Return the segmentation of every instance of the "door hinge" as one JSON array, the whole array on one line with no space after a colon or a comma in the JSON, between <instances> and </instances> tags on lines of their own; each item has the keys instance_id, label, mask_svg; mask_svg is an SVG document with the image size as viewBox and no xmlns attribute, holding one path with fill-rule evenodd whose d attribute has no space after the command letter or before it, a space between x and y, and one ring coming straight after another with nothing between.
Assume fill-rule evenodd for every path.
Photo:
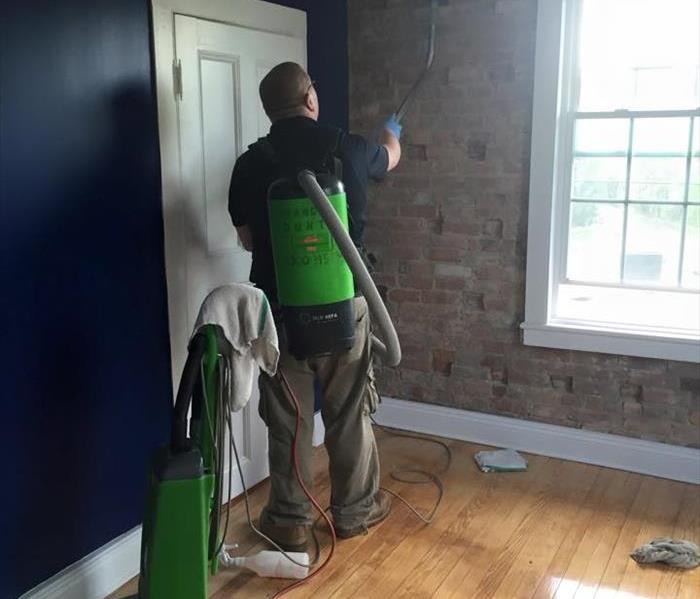
<instances>
[{"instance_id":1,"label":"door hinge","mask_svg":"<svg viewBox=\"0 0 700 599\"><path fill-rule=\"evenodd\" d=\"M182 67L180 58L173 61L173 74L174 94L176 99L182 99L183 92L182 75Z\"/></svg>"}]
</instances>

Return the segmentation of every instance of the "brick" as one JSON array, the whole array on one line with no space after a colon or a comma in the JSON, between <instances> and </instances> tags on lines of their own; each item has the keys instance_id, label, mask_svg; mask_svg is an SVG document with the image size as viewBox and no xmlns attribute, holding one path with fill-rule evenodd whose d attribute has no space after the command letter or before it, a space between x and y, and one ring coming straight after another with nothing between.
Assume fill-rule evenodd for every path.
<instances>
[{"instance_id":1,"label":"brick","mask_svg":"<svg viewBox=\"0 0 700 599\"><path fill-rule=\"evenodd\" d=\"M409 160L416 161L427 161L427 155L426 146L422 144L403 144L402 152L402 156Z\"/></svg>"},{"instance_id":2,"label":"brick","mask_svg":"<svg viewBox=\"0 0 700 599\"><path fill-rule=\"evenodd\" d=\"M429 249L428 256L430 260L442 262L460 262L462 259L465 253L464 249L460 248L446 247L432 247Z\"/></svg>"},{"instance_id":3,"label":"brick","mask_svg":"<svg viewBox=\"0 0 700 599\"><path fill-rule=\"evenodd\" d=\"M625 398L622 403L623 403L623 410L624 414L628 415L641 414L642 408L641 403L633 399Z\"/></svg>"},{"instance_id":4,"label":"brick","mask_svg":"<svg viewBox=\"0 0 700 599\"><path fill-rule=\"evenodd\" d=\"M700 378L684 377L680 379L680 389L684 391L688 391L694 394L700 394Z\"/></svg>"},{"instance_id":5,"label":"brick","mask_svg":"<svg viewBox=\"0 0 700 599\"><path fill-rule=\"evenodd\" d=\"M435 372L448 376L451 374L454 361L455 352L452 350L433 349L432 368Z\"/></svg>"},{"instance_id":6,"label":"brick","mask_svg":"<svg viewBox=\"0 0 700 599\"><path fill-rule=\"evenodd\" d=\"M551 386L555 389L569 393L573 392L574 384L574 380L572 376L550 375L550 380Z\"/></svg>"},{"instance_id":7,"label":"brick","mask_svg":"<svg viewBox=\"0 0 700 599\"><path fill-rule=\"evenodd\" d=\"M466 286L466 279L459 277L446 277L436 276L434 280L435 287L436 289L455 290L463 290Z\"/></svg>"},{"instance_id":8,"label":"brick","mask_svg":"<svg viewBox=\"0 0 700 599\"><path fill-rule=\"evenodd\" d=\"M435 266L432 262L426 261L409 261L405 260L398 263L398 272L401 274L409 274L423 276L431 276L435 270Z\"/></svg>"},{"instance_id":9,"label":"brick","mask_svg":"<svg viewBox=\"0 0 700 599\"><path fill-rule=\"evenodd\" d=\"M632 398L638 401L640 401L642 397L642 387L639 385L633 384L629 382L623 382L620 386L619 391L621 397L626 398Z\"/></svg>"},{"instance_id":10,"label":"brick","mask_svg":"<svg viewBox=\"0 0 700 599\"><path fill-rule=\"evenodd\" d=\"M472 310L482 311L485 309L484 302L484 295L477 293L464 293L464 304L467 309Z\"/></svg>"},{"instance_id":11,"label":"brick","mask_svg":"<svg viewBox=\"0 0 700 599\"><path fill-rule=\"evenodd\" d=\"M465 278L471 274L471 268L469 268L460 264L435 264L435 276Z\"/></svg>"},{"instance_id":12,"label":"brick","mask_svg":"<svg viewBox=\"0 0 700 599\"><path fill-rule=\"evenodd\" d=\"M399 276L399 285L404 288L419 289L432 289L433 285L433 276L413 275L406 275L404 276Z\"/></svg>"},{"instance_id":13,"label":"brick","mask_svg":"<svg viewBox=\"0 0 700 599\"><path fill-rule=\"evenodd\" d=\"M500 65L496 65L488 69L488 75L491 82L497 85L499 84L515 82L515 67L511 64L502 64Z\"/></svg>"},{"instance_id":14,"label":"brick","mask_svg":"<svg viewBox=\"0 0 700 599\"><path fill-rule=\"evenodd\" d=\"M482 162L486 159L487 145L485 141L479 140L469 140L467 147L467 151L469 159L478 161Z\"/></svg>"},{"instance_id":15,"label":"brick","mask_svg":"<svg viewBox=\"0 0 700 599\"><path fill-rule=\"evenodd\" d=\"M700 445L700 372L696 364L523 346L517 328L524 315L524 275L527 234L529 150L537 7L535 0L450 0L439 10L439 44L435 66L405 120L402 163L380 184L370 186L366 245L378 260L375 278L385 289L407 356L398 369L379 369L380 380L396 395L427 402L696 447ZM350 122L353 131L371 136L381 115L390 113L413 81L425 48L414 41L424 35L429 7L420 0L354 0L348 4L349 40Z\"/></svg>"},{"instance_id":16,"label":"brick","mask_svg":"<svg viewBox=\"0 0 700 599\"><path fill-rule=\"evenodd\" d=\"M490 219L485 222L482 227L482 233L488 237L499 238L503 238L503 221L500 219Z\"/></svg>"},{"instance_id":17,"label":"brick","mask_svg":"<svg viewBox=\"0 0 700 599\"><path fill-rule=\"evenodd\" d=\"M454 305L458 304L461 297L459 292L444 290L429 290L421 292L421 300L425 303L448 304Z\"/></svg>"},{"instance_id":18,"label":"brick","mask_svg":"<svg viewBox=\"0 0 700 599\"><path fill-rule=\"evenodd\" d=\"M689 423L694 426L699 427L700 427L700 411L692 411L688 417Z\"/></svg>"},{"instance_id":19,"label":"brick","mask_svg":"<svg viewBox=\"0 0 700 599\"><path fill-rule=\"evenodd\" d=\"M404 204L399 209L401 216L412 217L431 218L435 217L436 212L436 208L434 205L426 204Z\"/></svg>"},{"instance_id":20,"label":"brick","mask_svg":"<svg viewBox=\"0 0 700 599\"><path fill-rule=\"evenodd\" d=\"M388 299L393 302L420 302L420 291L411 289L393 289L388 292Z\"/></svg>"}]
</instances>

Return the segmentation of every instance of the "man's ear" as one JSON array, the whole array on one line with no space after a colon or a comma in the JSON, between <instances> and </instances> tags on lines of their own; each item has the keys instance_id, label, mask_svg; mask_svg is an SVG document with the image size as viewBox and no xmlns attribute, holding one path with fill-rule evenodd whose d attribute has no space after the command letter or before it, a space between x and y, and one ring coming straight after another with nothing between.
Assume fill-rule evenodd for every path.
<instances>
[{"instance_id":1,"label":"man's ear","mask_svg":"<svg viewBox=\"0 0 700 599\"><path fill-rule=\"evenodd\" d=\"M310 112L315 113L318 109L318 98L315 89L312 87L306 95L304 101L306 107Z\"/></svg>"}]
</instances>

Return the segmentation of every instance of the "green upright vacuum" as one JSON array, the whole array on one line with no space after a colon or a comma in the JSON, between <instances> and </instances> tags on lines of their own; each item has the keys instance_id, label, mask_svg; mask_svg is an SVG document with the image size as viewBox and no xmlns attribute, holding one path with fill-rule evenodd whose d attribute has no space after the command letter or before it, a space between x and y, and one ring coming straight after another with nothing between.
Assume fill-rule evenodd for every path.
<instances>
[{"instance_id":1,"label":"green upright vacuum","mask_svg":"<svg viewBox=\"0 0 700 599\"><path fill-rule=\"evenodd\" d=\"M220 345L224 341L217 326L205 325L192 339L174 407L170 445L159 449L154 455L148 487L141 550L141 573L138 599L207 599L207 575L216 573L218 566L217 554L220 542L218 527L222 487L221 478L223 450L219 456L215 449L223 434L219 402L221 384ZM188 412L191 405L192 411L188 435Z\"/></svg>"}]
</instances>

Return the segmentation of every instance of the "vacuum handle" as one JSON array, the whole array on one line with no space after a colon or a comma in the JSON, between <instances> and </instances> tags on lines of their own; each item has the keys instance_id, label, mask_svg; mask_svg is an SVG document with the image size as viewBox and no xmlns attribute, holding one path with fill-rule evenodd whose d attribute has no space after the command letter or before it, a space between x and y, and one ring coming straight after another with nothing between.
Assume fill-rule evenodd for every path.
<instances>
[{"instance_id":1,"label":"vacuum handle","mask_svg":"<svg viewBox=\"0 0 700 599\"><path fill-rule=\"evenodd\" d=\"M176 398L171 425L171 448L174 453L185 452L188 448L187 438L188 414L191 401L197 383L200 377L200 364L206 349L207 339L203 334L198 333L191 342Z\"/></svg>"},{"instance_id":2,"label":"vacuum handle","mask_svg":"<svg viewBox=\"0 0 700 599\"><path fill-rule=\"evenodd\" d=\"M370 311L381 334L381 340L372 334L372 342L374 347L388 366L397 366L401 359L401 350L399 340L395 328L382 299L355 245L346 231L335 210L318 182L314 173L308 170L303 170L298 174L297 179L301 187L305 191L324 221L354 276L355 280L368 303Z\"/></svg>"}]
</instances>

